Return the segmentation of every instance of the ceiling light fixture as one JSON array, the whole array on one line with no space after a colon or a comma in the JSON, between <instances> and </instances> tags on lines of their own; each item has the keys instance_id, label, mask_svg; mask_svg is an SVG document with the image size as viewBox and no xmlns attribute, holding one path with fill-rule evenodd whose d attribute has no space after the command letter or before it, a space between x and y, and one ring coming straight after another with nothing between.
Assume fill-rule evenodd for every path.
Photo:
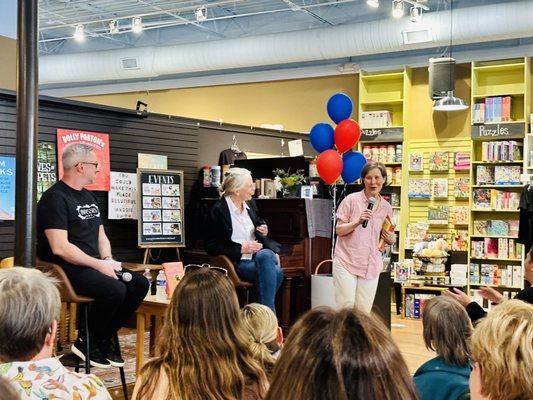
<instances>
[{"instance_id":1,"label":"ceiling light fixture","mask_svg":"<svg viewBox=\"0 0 533 400\"><path fill-rule=\"evenodd\" d=\"M421 21L422 17L422 8L417 6L414 6L410 8L410 21L414 23L417 23Z\"/></svg>"},{"instance_id":2,"label":"ceiling light fixture","mask_svg":"<svg viewBox=\"0 0 533 400\"><path fill-rule=\"evenodd\" d=\"M403 0L393 0L392 3L392 15L393 17L398 19L404 16L404 11Z\"/></svg>"},{"instance_id":3,"label":"ceiling light fixture","mask_svg":"<svg viewBox=\"0 0 533 400\"><path fill-rule=\"evenodd\" d=\"M199 22L205 21L207 18L207 10L206 6L201 6L196 9L195 12L196 21Z\"/></svg>"},{"instance_id":4,"label":"ceiling light fixture","mask_svg":"<svg viewBox=\"0 0 533 400\"><path fill-rule=\"evenodd\" d=\"M119 33L119 21L115 19L109 22L109 33L111 34L115 34Z\"/></svg>"},{"instance_id":5,"label":"ceiling light fixture","mask_svg":"<svg viewBox=\"0 0 533 400\"><path fill-rule=\"evenodd\" d=\"M140 17L133 17L132 20L132 27L131 29L133 33L139 34L143 29L142 18Z\"/></svg>"},{"instance_id":6,"label":"ceiling light fixture","mask_svg":"<svg viewBox=\"0 0 533 400\"><path fill-rule=\"evenodd\" d=\"M75 31L73 36L74 38L77 42L83 42L85 39L84 25L75 25Z\"/></svg>"},{"instance_id":7,"label":"ceiling light fixture","mask_svg":"<svg viewBox=\"0 0 533 400\"><path fill-rule=\"evenodd\" d=\"M438 100L434 102L433 110L438 111L459 111L467 109L468 107L463 99L455 96L453 90L447 92L447 96L443 98ZM453 34L453 0L450 0L450 35L449 56L452 60ZM453 69L450 67L450 83L452 80L452 73ZM453 87L455 85L450 85Z\"/></svg>"},{"instance_id":8,"label":"ceiling light fixture","mask_svg":"<svg viewBox=\"0 0 533 400\"><path fill-rule=\"evenodd\" d=\"M373 8L378 8L380 4L379 5L379 0L367 0L366 2L368 6L372 7Z\"/></svg>"}]
</instances>

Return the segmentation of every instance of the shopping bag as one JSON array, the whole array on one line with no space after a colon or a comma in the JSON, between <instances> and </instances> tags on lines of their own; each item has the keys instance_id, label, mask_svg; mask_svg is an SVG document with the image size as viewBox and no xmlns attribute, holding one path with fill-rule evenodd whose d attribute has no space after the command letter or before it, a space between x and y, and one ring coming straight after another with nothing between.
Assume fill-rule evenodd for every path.
<instances>
[{"instance_id":1,"label":"shopping bag","mask_svg":"<svg viewBox=\"0 0 533 400\"><path fill-rule=\"evenodd\" d=\"M328 263L332 263L332 259L322 261L318 264L314 272L311 276L311 308L314 308L322 306L327 306L335 308L335 292L332 274L320 274L319 271L322 266Z\"/></svg>"}]
</instances>

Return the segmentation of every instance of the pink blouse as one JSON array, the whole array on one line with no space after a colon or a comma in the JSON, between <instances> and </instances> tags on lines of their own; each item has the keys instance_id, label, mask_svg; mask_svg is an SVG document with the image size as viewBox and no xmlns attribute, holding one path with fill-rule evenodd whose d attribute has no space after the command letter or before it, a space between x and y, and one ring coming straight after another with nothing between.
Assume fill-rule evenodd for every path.
<instances>
[{"instance_id":1,"label":"pink blouse","mask_svg":"<svg viewBox=\"0 0 533 400\"><path fill-rule=\"evenodd\" d=\"M357 226L352 232L346 235L337 237L334 254L334 258L338 259L342 264L351 274L367 279L373 279L378 277L383 268L382 255L378 248L382 226L384 221L387 216L392 219L392 206L385 200L381 197L374 207L372 217L369 221L367 227L363 229L362 225ZM361 214L368 206L368 200L363 191L347 195L337 209L337 221L341 223L346 223L358 219Z\"/></svg>"}]
</instances>

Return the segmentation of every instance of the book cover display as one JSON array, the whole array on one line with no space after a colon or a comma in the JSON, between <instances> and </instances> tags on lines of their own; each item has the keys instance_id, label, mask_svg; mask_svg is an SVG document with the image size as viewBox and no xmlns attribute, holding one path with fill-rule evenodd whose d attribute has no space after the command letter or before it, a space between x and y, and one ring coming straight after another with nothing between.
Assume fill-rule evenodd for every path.
<instances>
[{"instance_id":1,"label":"book cover display","mask_svg":"<svg viewBox=\"0 0 533 400\"><path fill-rule=\"evenodd\" d=\"M15 172L16 162L14 156L0 156L0 220L15 220Z\"/></svg>"},{"instance_id":2,"label":"book cover display","mask_svg":"<svg viewBox=\"0 0 533 400\"><path fill-rule=\"evenodd\" d=\"M471 158L470 152L454 152L454 165L453 169L457 171L466 171L470 170L471 162L470 158Z\"/></svg>"},{"instance_id":3,"label":"book cover display","mask_svg":"<svg viewBox=\"0 0 533 400\"><path fill-rule=\"evenodd\" d=\"M446 199L448 196L448 179L446 178L435 178L431 180L431 197L435 199Z\"/></svg>"},{"instance_id":4,"label":"book cover display","mask_svg":"<svg viewBox=\"0 0 533 400\"><path fill-rule=\"evenodd\" d=\"M410 153L409 156L409 171L412 172L422 172L424 167L424 157L423 153L415 152L417 153Z\"/></svg>"},{"instance_id":5,"label":"book cover display","mask_svg":"<svg viewBox=\"0 0 533 400\"><path fill-rule=\"evenodd\" d=\"M439 151L430 153L429 160L429 170L432 171L446 172L449 168L449 156L447 152Z\"/></svg>"},{"instance_id":6,"label":"book cover display","mask_svg":"<svg viewBox=\"0 0 533 400\"><path fill-rule=\"evenodd\" d=\"M466 177L455 178L454 191L454 197L458 199L464 199L469 198L470 194L470 178Z\"/></svg>"},{"instance_id":7,"label":"book cover display","mask_svg":"<svg viewBox=\"0 0 533 400\"><path fill-rule=\"evenodd\" d=\"M451 223L454 225L468 225L468 222L469 210L468 206L452 206L450 207L451 213Z\"/></svg>"},{"instance_id":8,"label":"book cover display","mask_svg":"<svg viewBox=\"0 0 533 400\"><path fill-rule=\"evenodd\" d=\"M408 197L412 199L427 199L431 197L430 179L422 179L410 178L408 182Z\"/></svg>"},{"instance_id":9,"label":"book cover display","mask_svg":"<svg viewBox=\"0 0 533 400\"><path fill-rule=\"evenodd\" d=\"M428 223L432 225L447 225L449 217L449 205L440 205L438 206L428 206Z\"/></svg>"},{"instance_id":10,"label":"book cover display","mask_svg":"<svg viewBox=\"0 0 533 400\"><path fill-rule=\"evenodd\" d=\"M39 143L37 150L38 163L37 182L37 201L39 201L43 193L51 187L57 180L57 168L56 143Z\"/></svg>"}]
</instances>

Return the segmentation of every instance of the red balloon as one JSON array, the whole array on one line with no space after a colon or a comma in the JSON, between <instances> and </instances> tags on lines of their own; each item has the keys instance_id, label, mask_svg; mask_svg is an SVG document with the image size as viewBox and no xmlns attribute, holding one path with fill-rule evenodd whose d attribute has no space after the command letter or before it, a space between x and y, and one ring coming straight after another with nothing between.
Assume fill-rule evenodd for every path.
<instances>
[{"instance_id":1,"label":"red balloon","mask_svg":"<svg viewBox=\"0 0 533 400\"><path fill-rule=\"evenodd\" d=\"M360 128L357 122L351 119L345 119L339 123L335 129L334 135L334 139L337 149L342 153L346 152L355 146L359 139L361 134Z\"/></svg>"},{"instance_id":2,"label":"red balloon","mask_svg":"<svg viewBox=\"0 0 533 400\"><path fill-rule=\"evenodd\" d=\"M327 184L333 184L338 178L342 172L343 166L342 158L338 152L334 150L330 149L323 152L318 156L317 161L317 169L320 176Z\"/></svg>"}]
</instances>

